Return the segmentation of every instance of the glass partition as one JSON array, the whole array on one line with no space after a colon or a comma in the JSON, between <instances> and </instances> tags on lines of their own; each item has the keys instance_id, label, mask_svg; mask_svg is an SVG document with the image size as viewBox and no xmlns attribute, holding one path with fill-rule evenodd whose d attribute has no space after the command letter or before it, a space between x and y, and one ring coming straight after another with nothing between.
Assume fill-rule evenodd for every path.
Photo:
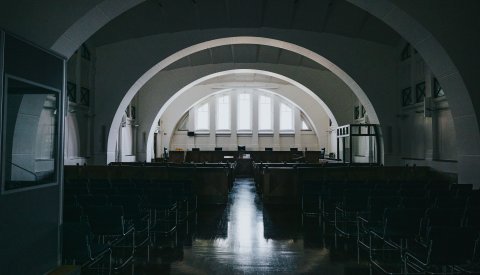
<instances>
[{"instance_id":1,"label":"glass partition","mask_svg":"<svg viewBox=\"0 0 480 275\"><path fill-rule=\"evenodd\" d=\"M56 183L58 152L59 128L59 90L47 87L25 80L10 76L5 77L5 91L3 101L3 127L4 141L2 145L2 160L3 190L7 191L46 184L52 184Z\"/></svg>"}]
</instances>

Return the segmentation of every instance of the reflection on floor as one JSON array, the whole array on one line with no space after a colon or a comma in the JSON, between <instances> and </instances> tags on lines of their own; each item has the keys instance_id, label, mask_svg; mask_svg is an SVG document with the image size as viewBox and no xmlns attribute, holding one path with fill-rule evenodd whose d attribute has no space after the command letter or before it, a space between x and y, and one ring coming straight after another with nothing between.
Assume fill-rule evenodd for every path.
<instances>
[{"instance_id":1,"label":"reflection on floor","mask_svg":"<svg viewBox=\"0 0 480 275\"><path fill-rule=\"evenodd\" d=\"M283 274L369 274L370 270L364 259L357 264L356 245L354 240L339 239L335 247L333 229L327 226L325 233L318 224L318 218L305 218L303 227L300 210L286 207L265 208L256 193L253 179L237 179L231 192L228 205L222 206L212 206L200 208L196 217L189 221L178 234L176 248L173 240L156 243L153 248L138 251L134 264L124 269L121 274Z\"/></svg>"}]
</instances>

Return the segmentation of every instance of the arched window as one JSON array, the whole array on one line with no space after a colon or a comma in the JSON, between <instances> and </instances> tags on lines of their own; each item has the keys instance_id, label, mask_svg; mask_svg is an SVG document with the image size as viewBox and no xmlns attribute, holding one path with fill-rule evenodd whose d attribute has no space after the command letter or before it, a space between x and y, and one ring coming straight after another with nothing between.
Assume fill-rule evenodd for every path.
<instances>
[{"instance_id":1,"label":"arched window","mask_svg":"<svg viewBox=\"0 0 480 275\"><path fill-rule=\"evenodd\" d=\"M217 102L216 123L216 130L221 131L230 131L231 127L229 126L231 125L230 120L231 122L230 115L230 96L228 95L222 95L217 98Z\"/></svg>"},{"instance_id":2,"label":"arched window","mask_svg":"<svg viewBox=\"0 0 480 275\"><path fill-rule=\"evenodd\" d=\"M209 110L209 105L208 103L204 103L199 106L196 110L195 121L195 130L198 131L207 131L210 129L209 124L209 117L210 119Z\"/></svg>"},{"instance_id":3,"label":"arched window","mask_svg":"<svg viewBox=\"0 0 480 275\"><path fill-rule=\"evenodd\" d=\"M259 109L258 113L259 121L259 131L273 131L273 123L272 108L273 106L271 97L263 95L259 95Z\"/></svg>"},{"instance_id":4,"label":"arched window","mask_svg":"<svg viewBox=\"0 0 480 275\"><path fill-rule=\"evenodd\" d=\"M188 131L188 128L189 114L187 111L180 120L178 124L177 129L179 131Z\"/></svg>"},{"instance_id":5,"label":"arched window","mask_svg":"<svg viewBox=\"0 0 480 275\"><path fill-rule=\"evenodd\" d=\"M301 121L301 130L304 131L312 131L312 127L310 122L303 112L301 112L301 117L300 115Z\"/></svg>"},{"instance_id":6,"label":"arched window","mask_svg":"<svg viewBox=\"0 0 480 275\"><path fill-rule=\"evenodd\" d=\"M280 103L280 126L279 130L285 132L290 132L294 131L294 114L293 109L284 103Z\"/></svg>"},{"instance_id":7,"label":"arched window","mask_svg":"<svg viewBox=\"0 0 480 275\"><path fill-rule=\"evenodd\" d=\"M237 130L246 132L247 131L251 131L252 129L252 114L251 95L247 93L242 93L238 95L237 108Z\"/></svg>"}]
</instances>

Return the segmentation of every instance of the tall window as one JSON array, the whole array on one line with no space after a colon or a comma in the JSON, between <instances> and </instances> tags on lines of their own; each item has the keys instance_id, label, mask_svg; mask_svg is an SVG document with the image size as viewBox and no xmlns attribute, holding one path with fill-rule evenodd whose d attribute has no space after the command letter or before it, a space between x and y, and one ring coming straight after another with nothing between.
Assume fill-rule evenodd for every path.
<instances>
[{"instance_id":1,"label":"tall window","mask_svg":"<svg viewBox=\"0 0 480 275\"><path fill-rule=\"evenodd\" d=\"M312 131L312 127L309 120L307 118L303 112L301 114L301 130L304 131Z\"/></svg>"},{"instance_id":2,"label":"tall window","mask_svg":"<svg viewBox=\"0 0 480 275\"><path fill-rule=\"evenodd\" d=\"M230 97L229 95L225 95L217 98L217 100L216 129L219 130L223 131L230 130Z\"/></svg>"},{"instance_id":3,"label":"tall window","mask_svg":"<svg viewBox=\"0 0 480 275\"><path fill-rule=\"evenodd\" d=\"M260 97L259 95L259 110L258 114L259 120L259 130L273 130L273 126L272 107L272 100L270 97L261 95Z\"/></svg>"},{"instance_id":4,"label":"tall window","mask_svg":"<svg viewBox=\"0 0 480 275\"><path fill-rule=\"evenodd\" d=\"M195 130L209 130L209 117L210 119L209 112L209 105L208 103L204 103L204 104L199 106L196 111Z\"/></svg>"},{"instance_id":5,"label":"tall window","mask_svg":"<svg viewBox=\"0 0 480 275\"><path fill-rule=\"evenodd\" d=\"M251 95L246 93L243 93L238 95L237 118L237 130L242 131L251 131L252 129L252 116L251 99Z\"/></svg>"},{"instance_id":6,"label":"tall window","mask_svg":"<svg viewBox=\"0 0 480 275\"><path fill-rule=\"evenodd\" d=\"M280 131L293 131L294 129L293 113L293 109L285 104L284 103L280 103Z\"/></svg>"},{"instance_id":7,"label":"tall window","mask_svg":"<svg viewBox=\"0 0 480 275\"><path fill-rule=\"evenodd\" d=\"M311 130L309 126L305 120L302 120L301 130L308 131L310 131Z\"/></svg>"}]
</instances>

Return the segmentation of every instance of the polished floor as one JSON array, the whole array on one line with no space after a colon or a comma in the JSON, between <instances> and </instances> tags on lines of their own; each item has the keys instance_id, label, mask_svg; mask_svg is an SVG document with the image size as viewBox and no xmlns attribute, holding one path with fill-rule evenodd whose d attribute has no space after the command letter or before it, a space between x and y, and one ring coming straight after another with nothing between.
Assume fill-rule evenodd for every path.
<instances>
[{"instance_id":1,"label":"polished floor","mask_svg":"<svg viewBox=\"0 0 480 275\"><path fill-rule=\"evenodd\" d=\"M196 216L180 230L176 240L167 240L162 243L156 243L153 248L144 248L145 251L139 251L134 263L121 272L127 274L370 274L369 266L362 259L358 264L356 245L353 240L338 238L336 243L332 228L319 226L317 218L305 218L303 225L300 210L294 207L265 207L255 190L255 185L252 179L237 179L231 192L228 204L223 206L210 206L200 208Z\"/></svg>"}]
</instances>

